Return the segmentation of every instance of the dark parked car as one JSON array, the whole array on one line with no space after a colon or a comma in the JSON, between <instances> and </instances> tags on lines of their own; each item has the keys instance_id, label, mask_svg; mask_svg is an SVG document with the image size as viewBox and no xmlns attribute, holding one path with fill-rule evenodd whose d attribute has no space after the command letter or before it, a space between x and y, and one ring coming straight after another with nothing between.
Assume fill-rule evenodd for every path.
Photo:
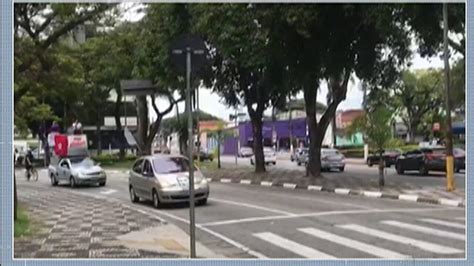
<instances>
[{"instance_id":1,"label":"dark parked car","mask_svg":"<svg viewBox=\"0 0 474 266\"><path fill-rule=\"evenodd\" d=\"M395 164L397 173L402 175L405 171L409 171L413 170L418 171L422 175L427 175L431 171L446 171L446 148L442 147L436 147L432 148L422 148L410 151L403 154L399 156ZM455 155L454 167L455 172L459 172L459 170L465 168L464 158L460 154L457 156Z\"/></svg>"},{"instance_id":2,"label":"dark parked car","mask_svg":"<svg viewBox=\"0 0 474 266\"><path fill-rule=\"evenodd\" d=\"M385 150L383 153L383 158L386 167L390 167L390 166L395 164L396 160L401 153L402 153L401 150L396 149L392 149L390 150ZM379 161L379 154L374 154L370 153L367 159L367 164L370 168L374 165L378 165Z\"/></svg>"},{"instance_id":3,"label":"dark parked car","mask_svg":"<svg viewBox=\"0 0 474 266\"><path fill-rule=\"evenodd\" d=\"M206 150L201 150L199 153L199 160L201 161L210 160L208 161L213 161L213 154L205 151ZM198 154L196 151L194 154L194 159L196 159L198 158Z\"/></svg>"}]
</instances>

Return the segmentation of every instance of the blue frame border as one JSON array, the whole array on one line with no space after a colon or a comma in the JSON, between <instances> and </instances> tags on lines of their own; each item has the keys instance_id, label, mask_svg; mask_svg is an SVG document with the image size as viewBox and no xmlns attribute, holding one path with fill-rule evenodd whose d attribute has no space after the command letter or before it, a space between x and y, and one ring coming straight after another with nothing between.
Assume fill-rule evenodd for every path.
<instances>
[{"instance_id":1,"label":"blue frame border","mask_svg":"<svg viewBox=\"0 0 474 266\"><path fill-rule=\"evenodd\" d=\"M136 265L154 265L161 263L168 265L237 265L241 266L248 265L286 265L290 263L294 265L387 265L424 265L474 265L473 249L474 233L472 207L474 196L473 182L471 171L474 165L472 158L474 139L474 107L473 103L474 97L474 60L473 56L474 50L473 36L474 20L474 4L472 0L466 0L467 50L466 59L466 102L467 106L466 113L467 130L466 134L467 168L466 206L467 218L467 239L466 243L467 247L466 260L462 259L450 260L435 259L425 260L407 260L403 261L389 260L337 260L333 261L301 260L234 260L230 259L220 260L166 260L144 259L122 260L92 259L73 260L51 259L36 260L32 259L18 259L12 260L13 252L13 212L12 208L13 200L13 175L12 157L13 145L13 6L13 0L0 0L0 17L1 21L0 34L0 57L1 61L0 68L0 111L0 174L0 202L1 210L0 221L1 225L0 234L0 265L104 265L129 265L132 261ZM41 1L36 0L26 1L19 0L18 2L68 2L63 0ZM87 1L78 0L69 2L118 2L119 1ZM440 1L412 1L410 2L441 2ZM139 1L135 0L132 2L153 2L151 1ZM310 2L302 0L297 2ZM453 2L448 0L444 2Z\"/></svg>"}]
</instances>

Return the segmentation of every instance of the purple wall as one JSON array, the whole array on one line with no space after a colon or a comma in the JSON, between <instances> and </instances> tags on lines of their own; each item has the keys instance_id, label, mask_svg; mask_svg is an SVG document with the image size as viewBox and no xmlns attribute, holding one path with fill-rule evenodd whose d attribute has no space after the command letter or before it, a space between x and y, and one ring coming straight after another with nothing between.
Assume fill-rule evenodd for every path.
<instances>
[{"instance_id":1,"label":"purple wall","mask_svg":"<svg viewBox=\"0 0 474 266\"><path fill-rule=\"evenodd\" d=\"M240 123L239 126L239 132L241 147L248 146L248 142L253 140L252 124L249 120L248 122ZM305 139L306 137L306 118L292 119L292 134L294 138ZM275 130L277 135L277 139L289 138L290 134L290 125L289 120L283 120L281 121L275 121ZM222 153L228 155L235 154L236 143L234 137L229 137L224 140L223 151ZM270 140L272 139L273 123L272 121L264 121L262 126L262 130L263 138Z\"/></svg>"}]
</instances>

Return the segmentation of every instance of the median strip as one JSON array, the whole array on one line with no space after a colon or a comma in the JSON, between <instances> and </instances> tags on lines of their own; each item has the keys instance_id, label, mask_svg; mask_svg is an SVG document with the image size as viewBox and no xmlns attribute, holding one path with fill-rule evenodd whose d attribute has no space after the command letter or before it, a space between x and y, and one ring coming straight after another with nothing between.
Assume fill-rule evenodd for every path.
<instances>
[{"instance_id":1,"label":"median strip","mask_svg":"<svg viewBox=\"0 0 474 266\"><path fill-rule=\"evenodd\" d=\"M224 183L231 183L231 179L226 179L224 178L219 180L221 181L219 182Z\"/></svg>"},{"instance_id":2,"label":"median strip","mask_svg":"<svg viewBox=\"0 0 474 266\"><path fill-rule=\"evenodd\" d=\"M247 180L243 179L239 181L241 182L239 183L244 184L251 184L251 180Z\"/></svg>"},{"instance_id":3,"label":"median strip","mask_svg":"<svg viewBox=\"0 0 474 266\"><path fill-rule=\"evenodd\" d=\"M416 202L418 200L418 196L416 195L400 194L399 197L400 200L411 201Z\"/></svg>"},{"instance_id":4,"label":"median strip","mask_svg":"<svg viewBox=\"0 0 474 266\"><path fill-rule=\"evenodd\" d=\"M382 197L382 193L381 192L369 191L363 191L363 195L367 197L378 198Z\"/></svg>"},{"instance_id":5,"label":"median strip","mask_svg":"<svg viewBox=\"0 0 474 266\"><path fill-rule=\"evenodd\" d=\"M290 183L283 183L283 187L286 188L295 189L296 188L296 184Z\"/></svg>"},{"instance_id":6,"label":"median strip","mask_svg":"<svg viewBox=\"0 0 474 266\"><path fill-rule=\"evenodd\" d=\"M322 189L322 187L320 186L309 185L307 188L308 190L312 190L321 191Z\"/></svg>"},{"instance_id":7,"label":"median strip","mask_svg":"<svg viewBox=\"0 0 474 266\"><path fill-rule=\"evenodd\" d=\"M350 193L350 189L338 188L337 188L334 190L336 194L341 194L346 195Z\"/></svg>"},{"instance_id":8,"label":"median strip","mask_svg":"<svg viewBox=\"0 0 474 266\"><path fill-rule=\"evenodd\" d=\"M272 186L272 182L266 181L262 181L261 184L261 186L271 187Z\"/></svg>"}]
</instances>

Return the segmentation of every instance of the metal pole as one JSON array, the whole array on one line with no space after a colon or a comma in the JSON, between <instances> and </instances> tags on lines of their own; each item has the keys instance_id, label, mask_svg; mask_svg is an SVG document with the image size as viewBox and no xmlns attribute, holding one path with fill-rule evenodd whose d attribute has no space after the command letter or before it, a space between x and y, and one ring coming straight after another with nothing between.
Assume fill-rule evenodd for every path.
<instances>
[{"instance_id":1,"label":"metal pole","mask_svg":"<svg viewBox=\"0 0 474 266\"><path fill-rule=\"evenodd\" d=\"M199 126L200 128L199 121L199 111L200 113L199 104L199 86L196 90L196 102L197 114L196 112L197 126L197 163L199 167L200 165L200 153L201 149L200 136L200 131Z\"/></svg>"},{"instance_id":2,"label":"metal pole","mask_svg":"<svg viewBox=\"0 0 474 266\"><path fill-rule=\"evenodd\" d=\"M294 151L293 144L293 136L292 132L293 128L292 123L292 114L291 101L290 99L289 114L289 125L290 129L289 131L290 147L290 154L293 154L293 149Z\"/></svg>"},{"instance_id":3,"label":"metal pole","mask_svg":"<svg viewBox=\"0 0 474 266\"><path fill-rule=\"evenodd\" d=\"M445 83L446 112L447 133L446 136L446 149L447 147L446 155L446 159L447 187L447 191L452 191L455 189L454 178L453 179L454 171L453 146L452 139L451 109L450 98L450 82L449 67L448 32L448 21L447 4L443 2L443 17L444 25L443 29L444 37L444 61Z\"/></svg>"},{"instance_id":4,"label":"metal pole","mask_svg":"<svg viewBox=\"0 0 474 266\"><path fill-rule=\"evenodd\" d=\"M236 143L235 146L236 146L235 157L235 163L237 166L238 162L238 140L237 136L238 126L238 118L237 114L238 116L237 107L235 110L235 118L234 116L235 122L235 131L234 131Z\"/></svg>"},{"instance_id":5,"label":"metal pole","mask_svg":"<svg viewBox=\"0 0 474 266\"><path fill-rule=\"evenodd\" d=\"M191 104L191 89L190 85L191 73L191 48L187 47L186 52L186 102L188 109L188 155L190 167L189 168L189 189L190 199L189 203L190 207L189 213L190 217L190 258L196 258L195 241L195 228L194 197L194 171L193 148L193 128Z\"/></svg>"}]
</instances>

